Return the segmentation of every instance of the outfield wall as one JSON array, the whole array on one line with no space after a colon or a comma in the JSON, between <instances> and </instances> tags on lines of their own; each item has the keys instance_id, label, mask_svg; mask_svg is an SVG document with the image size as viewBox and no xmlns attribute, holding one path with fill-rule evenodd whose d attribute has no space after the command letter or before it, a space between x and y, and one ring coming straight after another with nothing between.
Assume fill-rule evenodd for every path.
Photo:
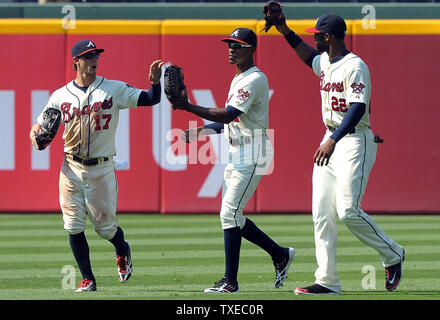
<instances>
[{"instance_id":1,"label":"outfield wall","mask_svg":"<svg viewBox=\"0 0 440 320\"><path fill-rule=\"evenodd\" d=\"M42 152L34 151L29 142L29 129L53 91L72 79L70 48L78 40L91 39L107 50L100 58L99 74L111 79L124 80L136 87L149 89L147 78L149 64L157 58L183 67L191 100L201 105L223 107L235 68L228 63L226 46L219 40L238 26L261 30L264 21L256 20L77 20L74 28L63 28L61 19L2 19L0 23L0 42L6 45L0 53L2 68L0 75L0 102L2 113L0 120L0 211L59 211L58 196L58 177L63 155L60 131L48 150ZM369 66L372 78L372 129L386 141L379 146L377 161L370 179L363 205L366 212L385 213L416 212L439 212L440 136L438 129L440 80L435 71L437 54L440 44L440 20L376 20L376 29L363 29L362 20L348 20L347 47L362 57ZM117 171L119 186L118 211L177 213L215 213L220 210L223 163L199 163L202 155L215 162L220 151L226 149L227 143L221 139L207 140L188 146L177 143L177 135L193 121L193 125L203 125L201 120L187 113L171 110L164 96L160 105L121 112L117 142L118 162L126 168ZM299 60L283 38L274 32L259 35L256 64L268 75L271 90L270 111L270 128L274 130L275 159L273 173L263 178L255 195L246 208L246 212L311 212L311 190L312 158L325 130L321 120L319 81L310 69ZM313 39L302 31L315 24L315 20L288 20L289 24L311 45ZM196 161L189 155L191 150L201 157ZM176 135L167 140L168 132Z\"/></svg>"}]
</instances>

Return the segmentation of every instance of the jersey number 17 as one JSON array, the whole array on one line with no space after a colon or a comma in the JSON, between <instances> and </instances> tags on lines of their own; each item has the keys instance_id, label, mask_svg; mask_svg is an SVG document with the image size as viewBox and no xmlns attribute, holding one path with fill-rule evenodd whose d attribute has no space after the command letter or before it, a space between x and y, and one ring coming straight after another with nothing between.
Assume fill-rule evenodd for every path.
<instances>
[{"instance_id":1,"label":"jersey number 17","mask_svg":"<svg viewBox=\"0 0 440 320\"><path fill-rule=\"evenodd\" d=\"M100 115L98 114L94 116L95 124L95 130L105 130L109 128L109 122L111 121L112 115L110 114L106 114ZM102 128L101 125L101 117L102 115L102 119L105 120L104 126Z\"/></svg>"}]
</instances>

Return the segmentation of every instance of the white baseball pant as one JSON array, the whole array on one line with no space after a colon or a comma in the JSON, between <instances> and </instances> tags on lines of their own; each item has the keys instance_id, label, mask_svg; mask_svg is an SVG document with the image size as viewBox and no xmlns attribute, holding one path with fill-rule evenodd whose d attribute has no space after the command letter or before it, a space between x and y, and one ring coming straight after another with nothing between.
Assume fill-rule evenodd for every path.
<instances>
[{"instance_id":1,"label":"white baseball pant","mask_svg":"<svg viewBox=\"0 0 440 320\"><path fill-rule=\"evenodd\" d=\"M64 227L69 234L77 234L85 230L87 217L88 215L98 235L104 239L109 240L113 238L116 232L117 228L116 207L117 203L117 181L112 156L109 160L93 166L85 166L72 160L65 158L62 165L59 180L60 204L63 213Z\"/></svg>"},{"instance_id":2,"label":"white baseball pant","mask_svg":"<svg viewBox=\"0 0 440 320\"><path fill-rule=\"evenodd\" d=\"M399 263L404 249L384 233L370 216L363 211L360 207L370 173L376 159L377 145L374 141L374 135L370 129L366 128L355 133L347 135L338 142L327 166L314 166L313 175L313 186L312 209L314 225L316 256L318 267L315 273L316 283L339 293L341 289L337 268L336 256L337 240L337 216L357 238L379 252L384 267ZM323 144L332 133L327 131L322 141Z\"/></svg>"},{"instance_id":3,"label":"white baseball pant","mask_svg":"<svg viewBox=\"0 0 440 320\"><path fill-rule=\"evenodd\" d=\"M236 227L242 228L244 226L246 219L243 214L243 210L254 193L262 177L269 171L273 157L273 148L270 140L264 135L258 136L249 144L234 146L230 144L229 153L229 162L226 167L224 173L224 179L222 193L222 203L220 215L221 223L223 229L228 229Z\"/></svg>"}]
</instances>

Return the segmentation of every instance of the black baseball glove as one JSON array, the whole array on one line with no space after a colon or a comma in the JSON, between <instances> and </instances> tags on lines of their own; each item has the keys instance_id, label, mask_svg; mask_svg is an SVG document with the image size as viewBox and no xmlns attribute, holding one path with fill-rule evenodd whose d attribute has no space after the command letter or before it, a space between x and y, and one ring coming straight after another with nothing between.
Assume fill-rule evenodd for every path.
<instances>
[{"instance_id":1,"label":"black baseball glove","mask_svg":"<svg viewBox=\"0 0 440 320\"><path fill-rule=\"evenodd\" d=\"M172 104L173 109L186 109L188 103L188 99L186 89L184 82L184 76L180 67L176 65L171 65L165 69L164 76L164 91L167 98Z\"/></svg>"},{"instance_id":2,"label":"black baseball glove","mask_svg":"<svg viewBox=\"0 0 440 320\"><path fill-rule=\"evenodd\" d=\"M44 111L43 116L43 122L41 125L41 134L35 133L36 142L38 146L38 150L44 150L48 146L55 136L58 130L60 123L61 117L61 113L59 109L49 108Z\"/></svg>"},{"instance_id":3,"label":"black baseball glove","mask_svg":"<svg viewBox=\"0 0 440 320\"><path fill-rule=\"evenodd\" d=\"M263 9L264 19L266 21L265 26L260 32L264 30L267 33L272 26L277 26L282 24L285 23L285 17L282 11L282 7L280 3L280 2L272 0L265 4Z\"/></svg>"}]
</instances>

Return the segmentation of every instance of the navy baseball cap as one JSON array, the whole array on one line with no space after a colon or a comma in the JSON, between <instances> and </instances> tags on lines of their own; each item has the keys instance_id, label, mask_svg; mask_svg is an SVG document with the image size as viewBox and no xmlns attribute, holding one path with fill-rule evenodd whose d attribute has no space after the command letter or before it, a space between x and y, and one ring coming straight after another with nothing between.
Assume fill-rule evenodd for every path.
<instances>
[{"instance_id":1,"label":"navy baseball cap","mask_svg":"<svg viewBox=\"0 0 440 320\"><path fill-rule=\"evenodd\" d=\"M346 24L343 18L333 13L328 13L330 14L325 14L320 16L317 20L316 24L314 28L309 28L305 29L306 32L313 33L328 33L338 38L344 38L347 29Z\"/></svg>"},{"instance_id":2,"label":"navy baseball cap","mask_svg":"<svg viewBox=\"0 0 440 320\"><path fill-rule=\"evenodd\" d=\"M252 47L256 47L257 45L257 37L254 31L250 29L246 28L238 28L233 31L229 37L221 39L221 41L226 42L236 42L244 44L251 45Z\"/></svg>"},{"instance_id":3,"label":"navy baseball cap","mask_svg":"<svg viewBox=\"0 0 440 320\"><path fill-rule=\"evenodd\" d=\"M77 42L72 48L72 57L78 57L88 52L92 51L96 51L100 53L104 52L104 49L98 49L94 42L90 40L84 40Z\"/></svg>"}]
</instances>

